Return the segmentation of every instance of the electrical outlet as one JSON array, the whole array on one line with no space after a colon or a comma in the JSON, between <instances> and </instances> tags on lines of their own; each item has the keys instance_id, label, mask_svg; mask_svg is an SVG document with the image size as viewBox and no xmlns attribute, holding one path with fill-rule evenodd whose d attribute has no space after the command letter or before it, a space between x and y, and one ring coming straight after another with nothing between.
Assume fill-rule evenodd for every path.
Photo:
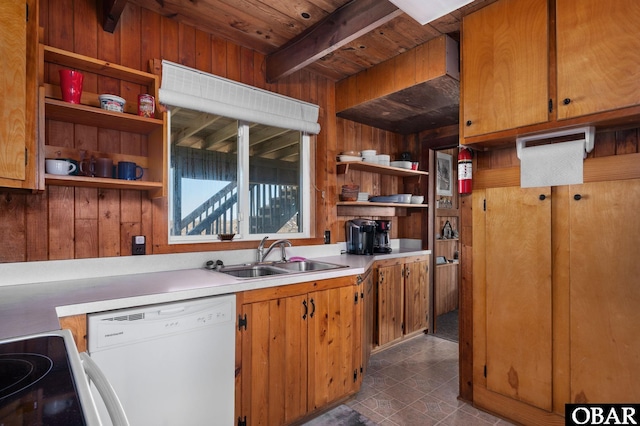
<instances>
[{"instance_id":1,"label":"electrical outlet","mask_svg":"<svg viewBox=\"0 0 640 426\"><path fill-rule=\"evenodd\" d=\"M132 239L132 255L145 255L146 253L146 240L145 236L133 236Z\"/></svg>"},{"instance_id":2,"label":"electrical outlet","mask_svg":"<svg viewBox=\"0 0 640 426\"><path fill-rule=\"evenodd\" d=\"M325 230L324 233L324 244L330 244L331 240L330 232L329 230Z\"/></svg>"}]
</instances>

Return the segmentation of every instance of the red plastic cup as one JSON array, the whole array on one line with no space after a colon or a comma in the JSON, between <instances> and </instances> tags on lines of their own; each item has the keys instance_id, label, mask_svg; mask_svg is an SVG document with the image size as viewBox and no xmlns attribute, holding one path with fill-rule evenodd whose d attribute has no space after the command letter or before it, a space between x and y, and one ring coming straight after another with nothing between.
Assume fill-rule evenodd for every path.
<instances>
[{"instance_id":1,"label":"red plastic cup","mask_svg":"<svg viewBox=\"0 0 640 426\"><path fill-rule=\"evenodd\" d=\"M76 104L80 104L81 100L83 81L83 74L77 71L66 69L62 69L59 71L60 77L60 83L62 98L64 101Z\"/></svg>"}]
</instances>

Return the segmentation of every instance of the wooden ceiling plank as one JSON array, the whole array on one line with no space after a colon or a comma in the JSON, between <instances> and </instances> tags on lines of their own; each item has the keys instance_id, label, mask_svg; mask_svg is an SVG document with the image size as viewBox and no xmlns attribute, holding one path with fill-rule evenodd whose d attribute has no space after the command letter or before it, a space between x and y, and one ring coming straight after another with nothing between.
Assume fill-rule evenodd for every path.
<instances>
[{"instance_id":1,"label":"wooden ceiling plank","mask_svg":"<svg viewBox=\"0 0 640 426\"><path fill-rule=\"evenodd\" d=\"M103 30L110 33L113 33L119 21L128 0L103 0Z\"/></svg>"},{"instance_id":2,"label":"wooden ceiling plank","mask_svg":"<svg viewBox=\"0 0 640 426\"><path fill-rule=\"evenodd\" d=\"M266 71L267 81L274 82L310 64L377 27L404 13L389 2L373 0L360 0L350 2L298 36L282 48L266 57Z\"/></svg>"}]
</instances>

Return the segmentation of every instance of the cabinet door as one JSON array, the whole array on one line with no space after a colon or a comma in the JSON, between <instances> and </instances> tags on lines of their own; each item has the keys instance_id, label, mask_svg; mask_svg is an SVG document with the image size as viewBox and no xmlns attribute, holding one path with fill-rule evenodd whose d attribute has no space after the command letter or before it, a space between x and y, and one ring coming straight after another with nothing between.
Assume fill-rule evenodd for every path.
<instances>
[{"instance_id":1,"label":"cabinet door","mask_svg":"<svg viewBox=\"0 0 640 426\"><path fill-rule=\"evenodd\" d=\"M355 388L354 373L356 369L353 363L353 350L355 338L360 336L355 314L355 285L336 288L309 293L309 346L308 351L309 361L308 365L309 383L309 410L315 410L351 393Z\"/></svg>"},{"instance_id":2,"label":"cabinet door","mask_svg":"<svg viewBox=\"0 0 640 426\"><path fill-rule=\"evenodd\" d=\"M403 290L402 265L397 264L388 266L381 266L377 268L378 306L378 314L377 318L378 332L378 345L383 345L393 341L402 337L403 331Z\"/></svg>"},{"instance_id":3,"label":"cabinet door","mask_svg":"<svg viewBox=\"0 0 640 426\"><path fill-rule=\"evenodd\" d=\"M605 2L598 0L556 0L557 24L558 119L563 119L640 104L640 82L637 71L640 60L640 3L636 0L617 0L613 2ZM565 104L565 99L571 102Z\"/></svg>"},{"instance_id":4,"label":"cabinet door","mask_svg":"<svg viewBox=\"0 0 640 426\"><path fill-rule=\"evenodd\" d=\"M373 273L369 270L365 275L361 285L363 290L362 299L361 297L363 314L362 321L362 358L363 374L366 374L368 364L374 341L374 336L373 329L374 319L373 315L374 311Z\"/></svg>"},{"instance_id":5,"label":"cabinet door","mask_svg":"<svg viewBox=\"0 0 640 426\"><path fill-rule=\"evenodd\" d=\"M406 335L407 334L428 328L428 320L429 298L428 293L429 289L428 285L429 281L428 276L428 272L429 268L428 261L419 261L405 264L405 315L404 330Z\"/></svg>"},{"instance_id":6,"label":"cabinet door","mask_svg":"<svg viewBox=\"0 0 640 426\"><path fill-rule=\"evenodd\" d=\"M515 1L499 0L463 18L462 34L462 98L464 137L479 135L548 121L548 27L547 0L521 0Z\"/></svg>"},{"instance_id":7,"label":"cabinet door","mask_svg":"<svg viewBox=\"0 0 640 426\"><path fill-rule=\"evenodd\" d=\"M640 401L640 387L637 382L640 377L640 263L638 255L640 251L640 221L637 216L640 209L640 179L622 181L590 183L571 187L570 210L570 330L571 402L616 403L623 401ZM573 198L574 194L581 194L579 201Z\"/></svg>"},{"instance_id":8,"label":"cabinet door","mask_svg":"<svg viewBox=\"0 0 640 426\"><path fill-rule=\"evenodd\" d=\"M307 411L307 322L308 315L306 295L301 295L243 305L243 314L247 315L247 328L242 335L242 416L247 416L247 425L285 425L304 416Z\"/></svg>"},{"instance_id":9,"label":"cabinet door","mask_svg":"<svg viewBox=\"0 0 640 426\"><path fill-rule=\"evenodd\" d=\"M551 210L550 189L509 187L486 189L486 258L486 371L487 389L547 410L551 410L552 339L551 318ZM547 194L545 200L539 200L540 193Z\"/></svg>"},{"instance_id":10,"label":"cabinet door","mask_svg":"<svg viewBox=\"0 0 640 426\"><path fill-rule=\"evenodd\" d=\"M3 0L0 4L0 25L2 29L0 33L0 55L3 59L3 69L0 73L0 108L2 115L2 124L0 128L0 178L19 180L25 180L25 160L27 105L26 88L27 50L25 6L25 0Z\"/></svg>"}]
</instances>

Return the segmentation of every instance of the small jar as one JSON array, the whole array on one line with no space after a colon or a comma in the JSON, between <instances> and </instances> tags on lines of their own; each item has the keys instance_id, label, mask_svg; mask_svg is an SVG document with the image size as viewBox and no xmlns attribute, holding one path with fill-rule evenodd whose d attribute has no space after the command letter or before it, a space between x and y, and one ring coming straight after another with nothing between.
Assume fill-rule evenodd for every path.
<instances>
[{"instance_id":1,"label":"small jar","mask_svg":"<svg viewBox=\"0 0 640 426\"><path fill-rule=\"evenodd\" d=\"M155 100L153 96L146 94L139 94L138 97L138 115L143 117L150 118L154 118L155 108Z\"/></svg>"}]
</instances>

